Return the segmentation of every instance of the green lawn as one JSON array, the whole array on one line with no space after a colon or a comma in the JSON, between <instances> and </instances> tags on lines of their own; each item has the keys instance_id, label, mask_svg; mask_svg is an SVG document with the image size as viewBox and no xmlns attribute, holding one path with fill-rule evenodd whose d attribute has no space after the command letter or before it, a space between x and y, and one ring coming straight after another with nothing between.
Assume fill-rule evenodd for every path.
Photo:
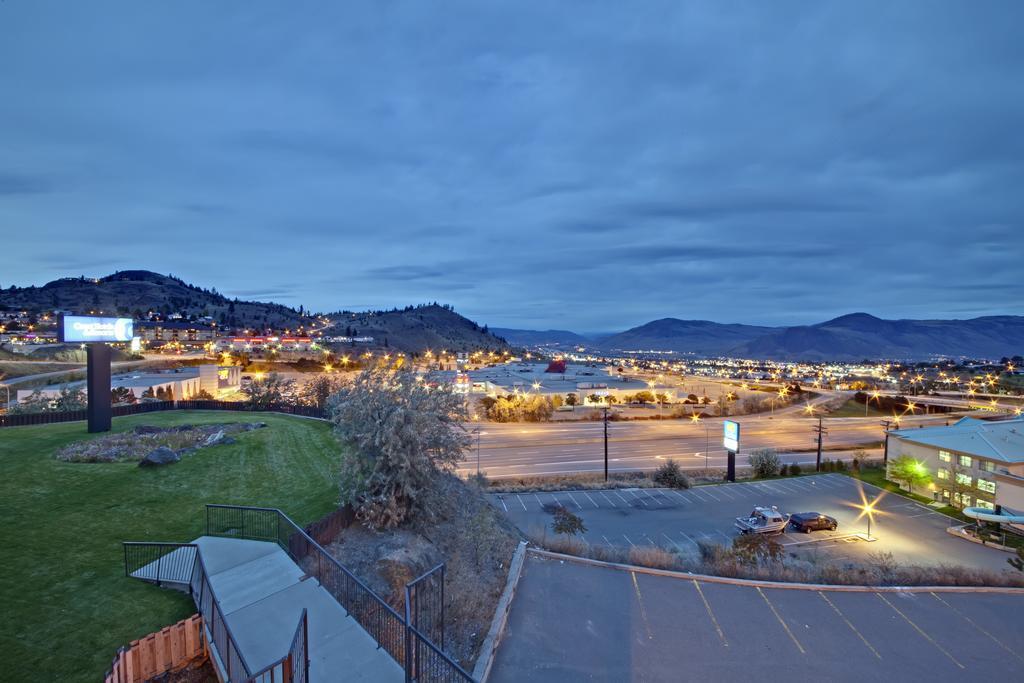
<instances>
[{"instance_id":1,"label":"green lawn","mask_svg":"<svg viewBox=\"0 0 1024 683\"><path fill-rule=\"evenodd\" d=\"M0 627L0 659L3 669L24 681L99 681L118 647L195 612L189 596L123 577L122 540L189 541L204 532L204 503L225 503L280 507L302 525L330 511L337 501L336 474L340 449L327 423L280 415L173 411L114 419L115 432L141 424L265 421L269 427L240 434L236 444L204 449L174 465L148 470L131 463L110 464L62 463L52 457L55 450L68 442L88 438L84 422L0 429L0 504L3 556L0 590L3 618Z\"/></svg>"},{"instance_id":2,"label":"green lawn","mask_svg":"<svg viewBox=\"0 0 1024 683\"><path fill-rule=\"evenodd\" d=\"M842 406L832 412L828 413L828 417L865 417L865 409L864 405L849 398ZM867 417L872 418L880 418L891 417L889 414L879 410L874 405L868 405Z\"/></svg>"},{"instance_id":3,"label":"green lawn","mask_svg":"<svg viewBox=\"0 0 1024 683\"><path fill-rule=\"evenodd\" d=\"M884 490L912 499L922 504L927 505L934 501L931 498L902 490L898 484L885 479L885 468L862 468L860 472L851 470L843 473L866 482ZM951 517L967 522L975 521L965 517L957 508L948 505L936 509L936 511Z\"/></svg>"}]
</instances>

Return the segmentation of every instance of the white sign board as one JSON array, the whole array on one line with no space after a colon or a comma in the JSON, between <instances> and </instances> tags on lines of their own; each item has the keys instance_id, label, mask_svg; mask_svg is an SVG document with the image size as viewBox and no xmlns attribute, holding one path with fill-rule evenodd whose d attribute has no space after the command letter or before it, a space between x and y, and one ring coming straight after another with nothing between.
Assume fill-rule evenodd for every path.
<instances>
[{"instance_id":1,"label":"white sign board","mask_svg":"<svg viewBox=\"0 0 1024 683\"><path fill-rule=\"evenodd\" d=\"M723 445L726 449L734 452L738 452L739 448L740 430L740 426L738 422L728 420L723 421Z\"/></svg>"}]
</instances>

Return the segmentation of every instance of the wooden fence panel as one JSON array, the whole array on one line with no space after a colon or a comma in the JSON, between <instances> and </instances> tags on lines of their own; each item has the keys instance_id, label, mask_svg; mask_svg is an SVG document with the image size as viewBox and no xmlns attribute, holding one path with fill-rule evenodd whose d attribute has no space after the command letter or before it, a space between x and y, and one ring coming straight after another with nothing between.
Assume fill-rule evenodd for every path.
<instances>
[{"instance_id":1,"label":"wooden fence panel","mask_svg":"<svg viewBox=\"0 0 1024 683\"><path fill-rule=\"evenodd\" d=\"M120 649L112 664L111 671L105 676L105 683L139 683L167 672L183 668L193 662L206 658L208 654L202 628L202 617L197 614L133 642L129 646Z\"/></svg>"}]
</instances>

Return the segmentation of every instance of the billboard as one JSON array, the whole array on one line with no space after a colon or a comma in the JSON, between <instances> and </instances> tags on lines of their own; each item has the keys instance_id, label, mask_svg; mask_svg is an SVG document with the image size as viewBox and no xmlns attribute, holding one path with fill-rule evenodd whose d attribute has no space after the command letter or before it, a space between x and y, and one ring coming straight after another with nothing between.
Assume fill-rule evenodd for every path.
<instances>
[{"instance_id":1,"label":"billboard","mask_svg":"<svg viewBox=\"0 0 1024 683\"><path fill-rule=\"evenodd\" d=\"M133 337L133 320L129 318L122 318L83 316L63 316L59 329L61 341L79 343L108 342L131 342Z\"/></svg>"},{"instance_id":2,"label":"billboard","mask_svg":"<svg viewBox=\"0 0 1024 683\"><path fill-rule=\"evenodd\" d=\"M723 421L723 444L726 450L736 452L739 450L740 426L738 422L728 420Z\"/></svg>"}]
</instances>

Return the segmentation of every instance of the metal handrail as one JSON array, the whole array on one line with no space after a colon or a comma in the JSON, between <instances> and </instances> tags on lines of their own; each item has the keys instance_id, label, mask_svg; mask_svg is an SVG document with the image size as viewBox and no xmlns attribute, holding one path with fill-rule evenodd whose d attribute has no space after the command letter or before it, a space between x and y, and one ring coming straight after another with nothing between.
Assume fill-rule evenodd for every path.
<instances>
[{"instance_id":1,"label":"metal handrail","mask_svg":"<svg viewBox=\"0 0 1024 683\"><path fill-rule=\"evenodd\" d=\"M295 632L287 653L279 659L253 674L244 683L258 682L269 674L272 683L276 680L273 673L276 668L282 667L282 683L306 683L308 679L309 658L308 653L308 624L307 609L304 607L299 618ZM300 643L302 650L301 654L302 658L297 677L295 665L296 649ZM301 634L302 640L298 641Z\"/></svg>"},{"instance_id":2,"label":"metal handrail","mask_svg":"<svg viewBox=\"0 0 1024 683\"><path fill-rule=\"evenodd\" d=\"M230 645L241 663L246 680L251 678L251 670L226 619L223 608L217 596L213 593L208 571L202 558L201 552L197 552L195 567L193 571L193 577L197 567L200 571L200 584L203 589L198 599L197 606L204 619L210 627L212 639L216 642L216 622L219 614L219 621L223 626ZM209 585L211 601L217 613L212 620L204 611L203 606L205 589ZM231 682L231 673L230 669L231 655L230 651L222 654L227 657L228 678ZM194 587L190 581L190 591L195 602Z\"/></svg>"}]
</instances>

